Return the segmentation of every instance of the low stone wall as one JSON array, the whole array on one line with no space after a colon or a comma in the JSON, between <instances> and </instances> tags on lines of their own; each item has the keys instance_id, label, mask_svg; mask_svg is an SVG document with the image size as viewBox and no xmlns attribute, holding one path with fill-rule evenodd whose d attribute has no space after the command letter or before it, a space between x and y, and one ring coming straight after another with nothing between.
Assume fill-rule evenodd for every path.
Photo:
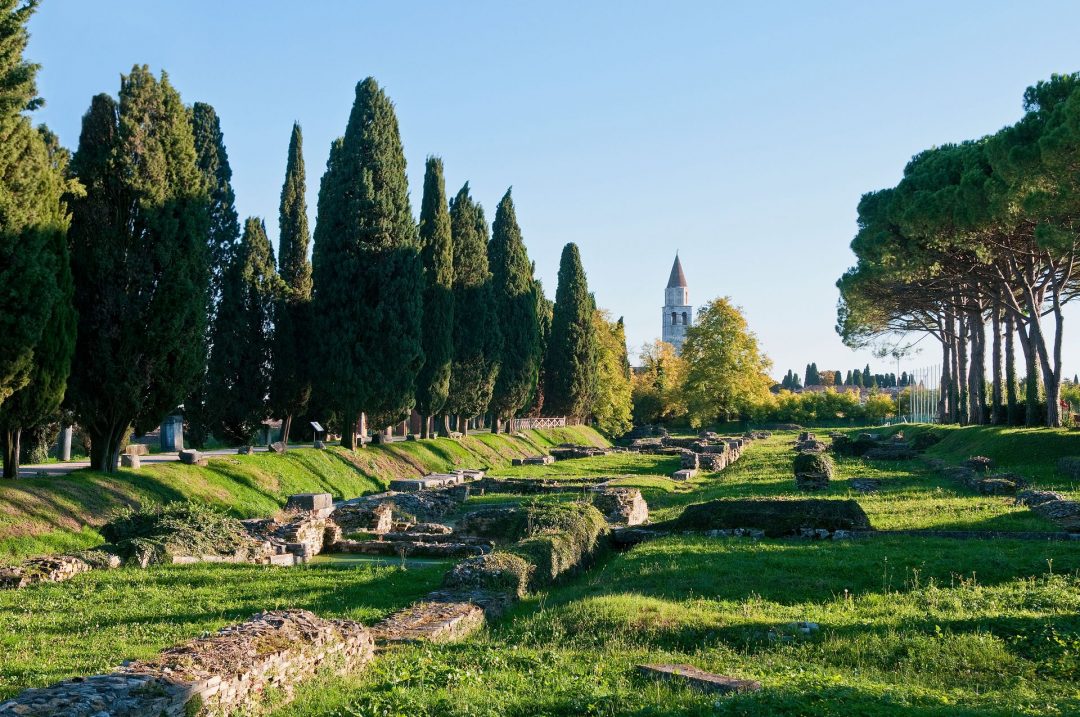
<instances>
[{"instance_id":1,"label":"low stone wall","mask_svg":"<svg viewBox=\"0 0 1080 717\"><path fill-rule=\"evenodd\" d=\"M373 627L372 632L379 643L430 641L435 642L447 642L462 639L483 626L486 620L498 618L513 601L512 597L505 593L482 591L447 590L433 592L424 599L390 616Z\"/></svg>"},{"instance_id":2,"label":"low stone wall","mask_svg":"<svg viewBox=\"0 0 1080 717\"><path fill-rule=\"evenodd\" d=\"M342 540L330 546L330 552L389 556L455 558L478 556L492 551L493 547L480 541L472 542L455 541L451 542L433 542L417 540L368 540L364 541Z\"/></svg>"},{"instance_id":3,"label":"low stone wall","mask_svg":"<svg viewBox=\"0 0 1080 717\"><path fill-rule=\"evenodd\" d=\"M256 711L267 691L272 689L285 700L291 699L294 687L325 667L340 672L356 669L372 659L375 647L371 633L361 624L350 620L324 620L305 610L263 612L240 624L224 628L214 636L198 639L166 650L153 660L133 662L109 674L68 680L49 687L26 690L16 698L0 704L0 717L161 717L215 717Z\"/></svg>"}]
</instances>

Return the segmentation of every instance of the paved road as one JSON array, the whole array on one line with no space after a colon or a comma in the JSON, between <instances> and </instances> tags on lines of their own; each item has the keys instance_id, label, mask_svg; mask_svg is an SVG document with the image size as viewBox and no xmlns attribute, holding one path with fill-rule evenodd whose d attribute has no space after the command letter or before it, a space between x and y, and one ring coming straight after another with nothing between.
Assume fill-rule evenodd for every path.
<instances>
[{"instance_id":1,"label":"paved road","mask_svg":"<svg viewBox=\"0 0 1080 717\"><path fill-rule=\"evenodd\" d=\"M41 464L21 465L19 471L20 477L58 476L67 474L79 469L90 468L90 460L74 460L67 462L60 462ZM157 463L175 462L179 460L178 453L163 453L140 456L140 461L142 465ZM236 448L214 450L202 451L203 454L211 456L236 455ZM264 447L254 447L256 452L265 452L269 449Z\"/></svg>"},{"instance_id":2,"label":"paved road","mask_svg":"<svg viewBox=\"0 0 1080 717\"><path fill-rule=\"evenodd\" d=\"M89 460L78 460L61 463L55 463L20 465L19 476L24 477L59 476L65 475L77 470L90 467ZM179 460L178 453L162 453L141 456L141 464L146 464L174 462ZM204 455L213 456L236 455L236 448L225 448L205 451L201 451ZM311 446L307 443L300 444L290 444L290 448L298 448ZM257 446L253 449L257 452L267 452L269 448ZM391 440L395 442L405 440L404 436L394 436ZM470 435L482 432L488 432L486 428L482 430L471 430Z\"/></svg>"}]
</instances>

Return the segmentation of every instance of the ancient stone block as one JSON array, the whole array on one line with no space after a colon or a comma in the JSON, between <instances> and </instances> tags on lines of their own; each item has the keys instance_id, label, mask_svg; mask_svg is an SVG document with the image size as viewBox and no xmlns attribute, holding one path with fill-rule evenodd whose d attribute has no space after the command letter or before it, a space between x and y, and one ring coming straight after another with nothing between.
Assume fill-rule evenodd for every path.
<instances>
[{"instance_id":1,"label":"ancient stone block","mask_svg":"<svg viewBox=\"0 0 1080 717\"><path fill-rule=\"evenodd\" d=\"M248 446L241 446L237 448L237 455L250 455L254 453L254 450L252 446L246 445Z\"/></svg>"},{"instance_id":2,"label":"ancient stone block","mask_svg":"<svg viewBox=\"0 0 1080 717\"><path fill-rule=\"evenodd\" d=\"M139 454L129 454L125 453L120 456L120 465L125 468L138 469L141 467L141 459Z\"/></svg>"},{"instance_id":3,"label":"ancient stone block","mask_svg":"<svg viewBox=\"0 0 1080 717\"><path fill-rule=\"evenodd\" d=\"M683 469L695 470L699 468L700 460L699 454L692 451L684 451L681 457L681 465Z\"/></svg>"},{"instance_id":4,"label":"ancient stone block","mask_svg":"<svg viewBox=\"0 0 1080 717\"><path fill-rule=\"evenodd\" d=\"M640 525L648 521L648 506L639 489L633 488L612 487L608 488L593 489L593 503L609 523L630 526Z\"/></svg>"},{"instance_id":5,"label":"ancient stone block","mask_svg":"<svg viewBox=\"0 0 1080 717\"><path fill-rule=\"evenodd\" d=\"M0 588L9 589L18 589L34 584L48 582L60 582L68 580L78 574L91 570L91 565L80 558L73 556L55 555L29 559L16 566L0 568Z\"/></svg>"},{"instance_id":6,"label":"ancient stone block","mask_svg":"<svg viewBox=\"0 0 1080 717\"><path fill-rule=\"evenodd\" d=\"M693 666L684 664L646 664L637 666L639 673L648 678L657 680L682 683L691 688L702 692L719 693L746 692L757 691L761 689L760 683L756 681L736 678L707 672Z\"/></svg>"},{"instance_id":7,"label":"ancient stone block","mask_svg":"<svg viewBox=\"0 0 1080 717\"><path fill-rule=\"evenodd\" d=\"M149 455L148 445L140 443L129 443L124 450L124 454L131 455L142 456Z\"/></svg>"},{"instance_id":8,"label":"ancient stone block","mask_svg":"<svg viewBox=\"0 0 1080 717\"><path fill-rule=\"evenodd\" d=\"M480 591L438 591L429 595L426 599L392 615L373 627L373 634L378 642L452 642L466 637L482 627L488 617L493 617L502 612L511 602L510 595Z\"/></svg>"},{"instance_id":9,"label":"ancient stone block","mask_svg":"<svg viewBox=\"0 0 1080 717\"><path fill-rule=\"evenodd\" d=\"M314 512L331 511L333 508L333 498L331 494L327 493L305 493L292 495L288 497L285 507L285 511L299 511Z\"/></svg>"},{"instance_id":10,"label":"ancient stone block","mask_svg":"<svg viewBox=\"0 0 1080 717\"><path fill-rule=\"evenodd\" d=\"M199 451L194 449L186 449L179 452L178 456L181 463L189 465L206 465L205 459L204 459Z\"/></svg>"},{"instance_id":11,"label":"ancient stone block","mask_svg":"<svg viewBox=\"0 0 1080 717\"><path fill-rule=\"evenodd\" d=\"M276 441L269 445L269 450L274 453L284 453L286 450L286 444L280 441Z\"/></svg>"},{"instance_id":12,"label":"ancient stone block","mask_svg":"<svg viewBox=\"0 0 1080 717\"><path fill-rule=\"evenodd\" d=\"M672 475L672 479L678 481L686 481L696 476L697 471L692 469L684 469L675 471Z\"/></svg>"}]
</instances>

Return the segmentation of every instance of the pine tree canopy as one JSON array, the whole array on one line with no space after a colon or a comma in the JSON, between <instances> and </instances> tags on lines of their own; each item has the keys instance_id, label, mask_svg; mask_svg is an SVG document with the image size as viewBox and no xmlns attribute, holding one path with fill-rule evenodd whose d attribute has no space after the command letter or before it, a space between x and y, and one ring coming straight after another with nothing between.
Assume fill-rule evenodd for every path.
<instances>
[{"instance_id":1,"label":"pine tree canopy","mask_svg":"<svg viewBox=\"0 0 1080 717\"><path fill-rule=\"evenodd\" d=\"M180 403L203 374L209 280L208 243L209 225L207 188L197 164L191 124L180 97L163 72L160 81L144 66L137 66L121 80L119 102L107 95L96 96L83 120L78 150L72 160L72 170L86 188L85 196L73 200L70 239L79 329L69 395L81 424L92 438L91 461L96 470L115 470L121 440L133 422L138 430L149 430Z\"/></svg>"},{"instance_id":2,"label":"pine tree canopy","mask_svg":"<svg viewBox=\"0 0 1080 717\"><path fill-rule=\"evenodd\" d=\"M450 202L450 214L453 251L453 353L447 402L443 408L445 412L471 417L487 411L499 366L498 355L501 338L498 316L492 295L492 278L488 262L488 231L483 209L472 200L467 182Z\"/></svg>"},{"instance_id":3,"label":"pine tree canopy","mask_svg":"<svg viewBox=\"0 0 1080 717\"><path fill-rule=\"evenodd\" d=\"M540 331L538 313L537 285L533 277L533 266L528 257L516 216L510 188L497 207L488 254L492 274L493 298L502 335L499 370L490 406L498 418L511 418L526 406L536 390L541 360Z\"/></svg>"},{"instance_id":4,"label":"pine tree canopy","mask_svg":"<svg viewBox=\"0 0 1080 717\"><path fill-rule=\"evenodd\" d=\"M448 397L453 349L453 319L454 309L453 282L454 278L452 232L441 158L429 157L426 164L424 186L419 226L419 235L424 274L423 316L422 321L422 345L425 361L417 382L417 410L426 418L442 410Z\"/></svg>"},{"instance_id":5,"label":"pine tree canopy","mask_svg":"<svg viewBox=\"0 0 1080 717\"><path fill-rule=\"evenodd\" d=\"M273 334L273 307L281 292L272 249L262 219L247 218L240 244L236 247L223 279L221 300L213 328L207 395L207 413L213 434L234 443L249 443L260 425L270 415L267 399L270 381Z\"/></svg>"},{"instance_id":6,"label":"pine tree canopy","mask_svg":"<svg viewBox=\"0 0 1080 717\"><path fill-rule=\"evenodd\" d=\"M308 228L306 197L306 180L301 127L294 123L289 144L285 181L282 188L279 212L279 277L282 283L281 292L275 304L274 322L273 367L270 391L272 412L284 420L283 432L287 441L292 416L306 411L311 393L311 317L312 267L307 255L311 239Z\"/></svg>"},{"instance_id":7,"label":"pine tree canopy","mask_svg":"<svg viewBox=\"0 0 1080 717\"><path fill-rule=\"evenodd\" d=\"M594 303L589 293L585 274L576 244L570 243L564 247L561 258L546 366L545 408L550 415L585 416L596 391L597 342L592 315Z\"/></svg>"},{"instance_id":8,"label":"pine tree canopy","mask_svg":"<svg viewBox=\"0 0 1080 717\"><path fill-rule=\"evenodd\" d=\"M352 428L361 412L366 412L373 426L386 426L407 416L414 405L417 374L423 363L421 327L423 277L415 222L411 214L405 161L393 105L372 77L357 84L354 103L344 137L334 143L320 189L313 259L313 297L318 334L320 395L341 415L345 443L352 445Z\"/></svg>"}]
</instances>

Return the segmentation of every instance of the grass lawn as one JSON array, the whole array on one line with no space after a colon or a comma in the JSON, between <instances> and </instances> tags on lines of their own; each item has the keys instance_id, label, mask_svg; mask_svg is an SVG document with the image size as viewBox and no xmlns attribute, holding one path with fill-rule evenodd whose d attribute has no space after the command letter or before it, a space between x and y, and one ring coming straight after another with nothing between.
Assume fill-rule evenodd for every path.
<instances>
[{"instance_id":1,"label":"grass lawn","mask_svg":"<svg viewBox=\"0 0 1080 717\"><path fill-rule=\"evenodd\" d=\"M323 617L345 617L369 624L421 597L440 583L447 564L412 566L407 570L391 565L354 564L346 567L332 563L293 568L218 564L154 567L144 570L132 568L85 573L65 583L36 585L17 591L0 591L0 701L25 687L46 685L67 677L105 672L127 659L151 657L166 647L234 623L267 609L305 608Z\"/></svg>"},{"instance_id":2,"label":"grass lawn","mask_svg":"<svg viewBox=\"0 0 1080 717\"><path fill-rule=\"evenodd\" d=\"M608 560L549 593L533 596L486 634L461 645L410 647L393 651L359 676L323 679L302 689L299 701L276 712L277 717L308 715L819 715L1064 715L1080 713L1080 552L1074 544L1004 540L993 543L903 537L845 542L752 541L679 536L645 544ZM725 699L645 682L634 673L636 663L683 662L721 673L760 680L763 692ZM818 623L821 629L807 637L784 627L800 619ZM770 630L794 639L769 639Z\"/></svg>"}]
</instances>

